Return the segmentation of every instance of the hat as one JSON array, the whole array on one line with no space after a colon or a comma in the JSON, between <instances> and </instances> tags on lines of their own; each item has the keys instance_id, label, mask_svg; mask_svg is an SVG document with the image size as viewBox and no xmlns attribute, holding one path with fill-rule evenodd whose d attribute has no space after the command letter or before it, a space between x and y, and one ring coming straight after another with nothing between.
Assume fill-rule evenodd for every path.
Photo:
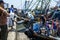
<instances>
[{"instance_id":1,"label":"hat","mask_svg":"<svg viewBox=\"0 0 60 40\"><path fill-rule=\"evenodd\" d=\"M4 3L4 1L2 0L0 0L0 3Z\"/></svg>"}]
</instances>

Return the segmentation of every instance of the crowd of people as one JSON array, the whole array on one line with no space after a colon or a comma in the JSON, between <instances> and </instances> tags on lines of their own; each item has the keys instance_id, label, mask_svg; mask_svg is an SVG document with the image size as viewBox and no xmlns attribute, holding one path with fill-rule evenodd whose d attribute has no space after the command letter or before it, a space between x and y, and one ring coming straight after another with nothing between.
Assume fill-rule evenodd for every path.
<instances>
[{"instance_id":1,"label":"crowd of people","mask_svg":"<svg viewBox=\"0 0 60 40\"><path fill-rule=\"evenodd\" d=\"M31 38L35 37L36 39L35 40L40 40L41 39L39 36L43 35L43 36L48 36L49 37L49 36L53 36L53 37L60 37L60 31L59 30L60 30L60 18L58 17L59 15L57 15L55 18L52 18L52 17L54 14L59 14L59 11L57 11L58 9L54 9L55 11L53 12L53 15L51 16L51 12L47 12L47 14L40 14L39 17L37 17L37 20L36 17L33 16L34 18L33 21L32 20L30 20L31 23L27 25L30 25L30 26L28 26L29 28L28 28L29 30L26 30L25 33L27 36ZM33 17L30 17L30 19ZM32 14L32 13L29 13ZM32 23L32 26L31 26ZM28 22L29 23L29 22ZM43 39L42 39L43 40Z\"/></svg>"},{"instance_id":2,"label":"crowd of people","mask_svg":"<svg viewBox=\"0 0 60 40\"><path fill-rule=\"evenodd\" d=\"M60 37L60 19L59 21L60 17L58 18L57 16L54 18L53 19L50 12L47 12L47 14L43 14L43 13L38 15L38 17L35 17L35 16L34 12L25 12L24 16L26 17L21 17L21 16L18 18L23 19L24 19L24 22L23 23L26 28L25 34L30 38L33 38L34 40L38 40L42 39L43 40L44 38L40 36L44 36L47 37L45 36L50 37L48 36ZM10 12L8 13L4 8L4 4L3 0L1 0L0 3L0 40L7 40L8 30L7 26L11 27L11 31L13 29L15 18L17 17L19 17L15 14L13 5L12 4L10 10L9 8ZM54 16L57 12L59 13L56 8L55 11L53 12ZM28 29L28 30L27 31L27 29Z\"/></svg>"}]
</instances>

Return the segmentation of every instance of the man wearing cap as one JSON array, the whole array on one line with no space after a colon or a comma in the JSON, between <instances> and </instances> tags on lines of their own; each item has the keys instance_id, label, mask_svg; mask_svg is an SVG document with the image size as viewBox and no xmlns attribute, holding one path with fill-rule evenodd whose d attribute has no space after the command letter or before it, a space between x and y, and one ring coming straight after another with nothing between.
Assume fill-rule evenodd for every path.
<instances>
[{"instance_id":1,"label":"man wearing cap","mask_svg":"<svg viewBox=\"0 0 60 40\"><path fill-rule=\"evenodd\" d=\"M7 32L8 34L7 29L7 18L8 14L6 10L4 8L4 4L3 0L0 0L0 30L1 28L0 33L0 40L7 40Z\"/></svg>"}]
</instances>

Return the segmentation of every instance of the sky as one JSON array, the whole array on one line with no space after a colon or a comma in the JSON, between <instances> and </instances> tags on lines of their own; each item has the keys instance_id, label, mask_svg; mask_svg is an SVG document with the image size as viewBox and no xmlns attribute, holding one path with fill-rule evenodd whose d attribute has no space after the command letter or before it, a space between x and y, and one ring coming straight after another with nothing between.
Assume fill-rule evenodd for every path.
<instances>
[{"instance_id":1,"label":"sky","mask_svg":"<svg viewBox=\"0 0 60 40\"><path fill-rule=\"evenodd\" d=\"M9 8L11 5L14 5L14 7L20 9L24 9L25 0L4 0L4 2L9 4ZM50 7L54 7L57 3L55 2L59 0L52 0L50 6ZM34 4L36 0L34 0L31 6L33 6L33 4ZM30 1L31 1L32 0L30 0Z\"/></svg>"},{"instance_id":2,"label":"sky","mask_svg":"<svg viewBox=\"0 0 60 40\"><path fill-rule=\"evenodd\" d=\"M26 0L4 0L4 2L9 4L9 8L11 5L14 5L15 8L19 8L19 9L23 8L25 1Z\"/></svg>"}]
</instances>

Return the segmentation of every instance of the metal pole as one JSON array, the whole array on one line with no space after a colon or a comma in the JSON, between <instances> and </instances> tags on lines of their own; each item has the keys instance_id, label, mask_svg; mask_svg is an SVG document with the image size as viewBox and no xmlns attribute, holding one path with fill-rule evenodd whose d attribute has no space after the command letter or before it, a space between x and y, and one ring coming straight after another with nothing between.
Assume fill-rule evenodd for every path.
<instances>
[{"instance_id":1,"label":"metal pole","mask_svg":"<svg viewBox=\"0 0 60 40\"><path fill-rule=\"evenodd\" d=\"M14 40L17 40L17 22L16 24L16 31L15 29L16 33L16 39ZM15 18L15 21L18 21L16 19L18 18Z\"/></svg>"},{"instance_id":2,"label":"metal pole","mask_svg":"<svg viewBox=\"0 0 60 40\"><path fill-rule=\"evenodd\" d=\"M30 9L34 8L32 7L38 2L36 1Z\"/></svg>"},{"instance_id":3,"label":"metal pole","mask_svg":"<svg viewBox=\"0 0 60 40\"><path fill-rule=\"evenodd\" d=\"M34 0L32 0L29 5L27 9L29 8L33 1Z\"/></svg>"},{"instance_id":4,"label":"metal pole","mask_svg":"<svg viewBox=\"0 0 60 40\"><path fill-rule=\"evenodd\" d=\"M37 9L40 2L39 0L36 6L36 10Z\"/></svg>"},{"instance_id":5,"label":"metal pole","mask_svg":"<svg viewBox=\"0 0 60 40\"><path fill-rule=\"evenodd\" d=\"M49 9L50 4L49 4L51 0L48 0L50 1L46 4L45 8L45 12L46 16L47 14L46 10Z\"/></svg>"},{"instance_id":6,"label":"metal pole","mask_svg":"<svg viewBox=\"0 0 60 40\"><path fill-rule=\"evenodd\" d=\"M41 5L41 14L42 12L43 4L43 0L42 0Z\"/></svg>"}]
</instances>

